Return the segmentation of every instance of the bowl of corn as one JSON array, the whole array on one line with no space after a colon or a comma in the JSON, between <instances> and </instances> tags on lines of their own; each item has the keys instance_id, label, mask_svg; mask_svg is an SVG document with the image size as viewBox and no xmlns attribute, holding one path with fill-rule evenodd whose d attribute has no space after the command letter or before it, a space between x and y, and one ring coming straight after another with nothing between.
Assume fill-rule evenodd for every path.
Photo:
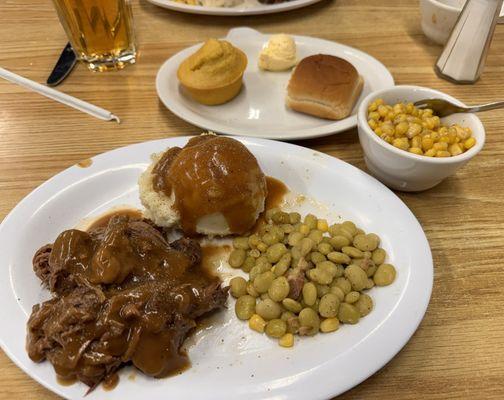
<instances>
[{"instance_id":1,"label":"bowl of corn","mask_svg":"<svg viewBox=\"0 0 504 400\"><path fill-rule=\"evenodd\" d=\"M419 109L412 103L425 99L441 98L463 106L462 102L442 92L428 88L402 85L374 92L368 95L359 106L358 115L358 133L367 167L374 176L391 188L404 191L420 191L432 188L464 165L482 149L485 139L485 130L480 120L475 114L465 113L454 114L440 119L429 109Z\"/></svg>"}]
</instances>

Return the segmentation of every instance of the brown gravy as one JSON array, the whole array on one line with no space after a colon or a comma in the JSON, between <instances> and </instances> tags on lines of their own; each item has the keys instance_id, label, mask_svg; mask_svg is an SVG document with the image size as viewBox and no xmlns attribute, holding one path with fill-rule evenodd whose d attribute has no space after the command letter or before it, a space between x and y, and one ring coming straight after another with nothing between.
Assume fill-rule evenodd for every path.
<instances>
[{"instance_id":1,"label":"brown gravy","mask_svg":"<svg viewBox=\"0 0 504 400\"><path fill-rule=\"evenodd\" d=\"M250 232L257 233L261 227L267 224L265 219L265 215L266 211L278 207L283 203L285 195L289 192L288 188L284 183L277 179L272 177L266 177L268 194L266 198L265 204L265 208L264 212L260 215Z\"/></svg>"},{"instance_id":2,"label":"brown gravy","mask_svg":"<svg viewBox=\"0 0 504 400\"><path fill-rule=\"evenodd\" d=\"M255 158L245 146L236 140L226 137L210 135L192 137L183 149L177 148L170 148L155 165L153 169L154 181L154 189L168 196L175 193L175 207L180 212L182 229L187 234L195 235L196 231L196 226L201 217L218 213L222 213L232 233L242 234L246 232L254 225L256 218L256 211L267 192L265 177L260 168Z\"/></svg>"},{"instance_id":3,"label":"brown gravy","mask_svg":"<svg viewBox=\"0 0 504 400\"><path fill-rule=\"evenodd\" d=\"M112 390L118 385L119 381L119 377L117 373L114 373L106 378L102 383L102 386L105 391L110 391Z\"/></svg>"},{"instance_id":4,"label":"brown gravy","mask_svg":"<svg viewBox=\"0 0 504 400\"><path fill-rule=\"evenodd\" d=\"M77 379L75 378L64 378L58 375L57 374L56 378L59 385L64 386L71 386L77 382Z\"/></svg>"},{"instance_id":5,"label":"brown gravy","mask_svg":"<svg viewBox=\"0 0 504 400\"><path fill-rule=\"evenodd\" d=\"M223 259L225 255L231 251L231 246L226 244L227 245L205 245L201 247L202 251L202 266L208 273L212 273L213 268L216 261Z\"/></svg>"},{"instance_id":6,"label":"brown gravy","mask_svg":"<svg viewBox=\"0 0 504 400\"><path fill-rule=\"evenodd\" d=\"M150 223L127 214L109 215L107 225L103 219L94 228L87 232L72 229L61 233L53 244L47 259L36 257L35 271L56 295L53 299L35 307L29 320L27 348L30 358L36 362L48 359L53 365L56 373L64 380L79 379L93 388L102 381L110 380L110 388L116 383L114 374L124 364L130 362L147 375L159 378L179 373L190 366L187 354L179 349L185 338L196 326L196 319L209 312L223 306L227 297L227 290L222 288L219 279L209 274L201 265L201 250L196 242L184 238L168 244L160 231Z\"/></svg>"},{"instance_id":7,"label":"brown gravy","mask_svg":"<svg viewBox=\"0 0 504 400\"><path fill-rule=\"evenodd\" d=\"M87 168L91 166L93 162L94 161L90 158L83 160L77 163L76 165L79 167L83 168Z\"/></svg>"},{"instance_id":8,"label":"brown gravy","mask_svg":"<svg viewBox=\"0 0 504 400\"><path fill-rule=\"evenodd\" d=\"M285 195L289 192L288 187L281 181L273 177L268 176L266 177L267 191L268 193L266 198L265 205L265 211L270 209L275 208L280 206L284 200Z\"/></svg>"},{"instance_id":9,"label":"brown gravy","mask_svg":"<svg viewBox=\"0 0 504 400\"><path fill-rule=\"evenodd\" d=\"M124 208L120 209L116 209L112 211L106 213L102 215L93 221L86 229L88 232L95 229L100 228L105 228L108 224L111 218L118 215L124 215L130 217L134 219L141 219L143 215L141 210L136 209L132 208Z\"/></svg>"}]
</instances>

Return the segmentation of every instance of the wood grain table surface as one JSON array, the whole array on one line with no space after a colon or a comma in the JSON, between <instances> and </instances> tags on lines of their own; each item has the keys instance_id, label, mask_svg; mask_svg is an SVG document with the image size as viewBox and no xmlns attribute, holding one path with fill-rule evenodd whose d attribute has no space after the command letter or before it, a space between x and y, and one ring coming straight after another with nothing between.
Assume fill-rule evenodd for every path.
<instances>
[{"instance_id":1,"label":"wood grain table surface","mask_svg":"<svg viewBox=\"0 0 504 400\"><path fill-rule=\"evenodd\" d=\"M468 103L479 103L502 100L504 96L504 26L498 24L482 78L475 85L458 86L436 78L432 66L442 48L428 41L421 32L419 5L415 0L326 0L310 7L282 14L251 17L216 17L187 15L158 8L143 0L133 0L140 55L138 64L117 73L93 74L80 65L59 89L112 111L121 117L122 124L100 121L0 79L0 221L30 191L57 173L81 160L124 145L176 135L197 134L200 130L181 120L166 110L156 96L154 81L156 73L162 62L179 50L210 37L223 37L228 29L237 26L250 26L265 32L280 32L321 37L359 48L377 58L389 68L398 84L417 84L442 90ZM346 399L504 399L504 266L504 110L480 114L488 137L482 152L456 174L433 189L417 194L397 193L420 221L429 239L435 263L435 274L432 298L425 318L411 340L397 356L372 377L339 398ZM44 82L67 40L49 0L0 0L0 66L39 82ZM53 399L58 398L27 376L0 351L0 399ZM355 128L342 134L297 143L329 154L366 170Z\"/></svg>"}]
</instances>

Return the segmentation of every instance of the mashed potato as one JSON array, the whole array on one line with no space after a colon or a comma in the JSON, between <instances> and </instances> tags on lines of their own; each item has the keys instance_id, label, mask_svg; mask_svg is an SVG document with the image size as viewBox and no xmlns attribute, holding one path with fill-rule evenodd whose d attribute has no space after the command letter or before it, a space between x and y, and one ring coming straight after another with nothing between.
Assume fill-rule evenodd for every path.
<instances>
[{"instance_id":1,"label":"mashed potato","mask_svg":"<svg viewBox=\"0 0 504 400\"><path fill-rule=\"evenodd\" d=\"M251 229L264 209L267 192L266 178L253 154L238 140L212 134L207 134L191 138L183 148L173 147L164 152L153 155L151 164L139 179L140 200L146 210L145 215L158 225L165 227L179 227L187 234L203 234L211 236L222 236L232 234L244 234Z\"/></svg>"},{"instance_id":2,"label":"mashed potato","mask_svg":"<svg viewBox=\"0 0 504 400\"><path fill-rule=\"evenodd\" d=\"M175 197L174 193L169 197L162 192L157 192L153 186L153 169L156 163L161 159L163 152L151 155L152 162L146 170L141 175L138 182L140 195L140 200L145 209L144 215L153 221L156 225L164 227L171 227L179 224L180 218L180 214L174 206L175 201Z\"/></svg>"}]
</instances>

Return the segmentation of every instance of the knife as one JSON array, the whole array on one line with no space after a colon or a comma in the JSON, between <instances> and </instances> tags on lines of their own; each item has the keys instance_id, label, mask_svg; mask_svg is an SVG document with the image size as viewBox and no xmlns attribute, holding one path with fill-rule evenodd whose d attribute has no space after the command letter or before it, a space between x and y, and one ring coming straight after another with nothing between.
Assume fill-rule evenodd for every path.
<instances>
[{"instance_id":1,"label":"knife","mask_svg":"<svg viewBox=\"0 0 504 400\"><path fill-rule=\"evenodd\" d=\"M60 56L53 70L48 78L46 82L48 86L55 86L61 83L68 75L72 70L76 63L76 57L70 43L67 43Z\"/></svg>"}]
</instances>

